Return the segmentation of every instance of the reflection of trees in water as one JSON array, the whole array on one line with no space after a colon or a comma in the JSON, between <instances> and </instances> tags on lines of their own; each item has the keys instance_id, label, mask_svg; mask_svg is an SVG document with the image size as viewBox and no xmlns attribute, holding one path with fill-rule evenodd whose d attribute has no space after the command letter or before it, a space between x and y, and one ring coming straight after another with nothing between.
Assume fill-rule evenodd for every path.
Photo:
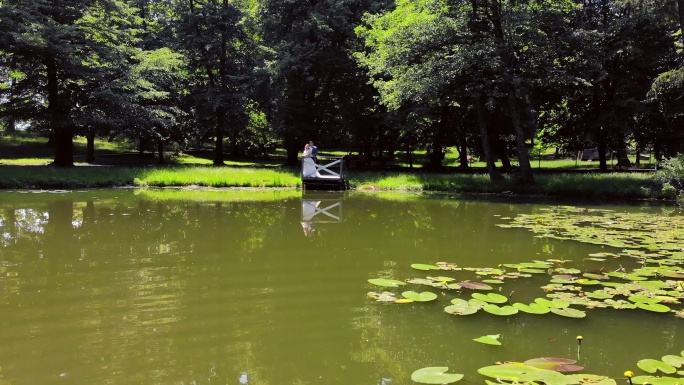
<instances>
[{"instance_id":1,"label":"reflection of trees in water","mask_svg":"<svg viewBox=\"0 0 684 385\"><path fill-rule=\"evenodd\" d=\"M123 376L130 383L168 383L183 379L200 383L223 383L235 381L234 370L248 377L250 384L260 384L254 344L234 337L246 325L231 325L232 316L242 310L228 302L220 310L198 317L188 312L188 305L204 298L202 290L209 283L220 285L221 277L208 272L213 260L237 257L246 258L253 251L262 248L272 226L282 219L282 209L278 204L218 203L162 203L126 200L102 202L90 200L81 203L66 199L19 209L11 207L0 210L3 256L16 255L16 278L0 280L1 290L17 294L0 304L10 306L22 305L24 310L12 312L12 327L0 332L21 336L26 343L12 345L13 358L0 356L3 361L18 364L4 367L6 373L31 374L40 377L36 383L45 382L52 373L38 374L29 368L37 360L47 366L58 366L76 356L82 367L65 369L64 375L85 380L92 377L96 383L124 383L117 376ZM207 334L223 342L224 352L216 352L216 356L241 357L230 362L176 364L185 350L201 349L216 342L209 339L195 346L188 346L187 336ZM256 303L261 312L268 311L269 303ZM64 354L56 354L55 340ZM216 305L216 298L209 298L208 303Z\"/></svg>"}]
</instances>

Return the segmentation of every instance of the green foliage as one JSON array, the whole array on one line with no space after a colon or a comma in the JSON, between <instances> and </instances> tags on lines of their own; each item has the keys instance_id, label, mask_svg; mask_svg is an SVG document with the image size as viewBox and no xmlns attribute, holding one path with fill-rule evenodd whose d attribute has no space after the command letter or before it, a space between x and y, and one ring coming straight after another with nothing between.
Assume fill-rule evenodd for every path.
<instances>
[{"instance_id":1,"label":"green foliage","mask_svg":"<svg viewBox=\"0 0 684 385\"><path fill-rule=\"evenodd\" d=\"M655 179L661 183L662 183L662 190L664 194L672 193L673 196L679 194L684 188L684 154L681 154L676 157L663 160L660 164L659 170L656 174ZM673 189L676 191L671 191Z\"/></svg>"}]
</instances>

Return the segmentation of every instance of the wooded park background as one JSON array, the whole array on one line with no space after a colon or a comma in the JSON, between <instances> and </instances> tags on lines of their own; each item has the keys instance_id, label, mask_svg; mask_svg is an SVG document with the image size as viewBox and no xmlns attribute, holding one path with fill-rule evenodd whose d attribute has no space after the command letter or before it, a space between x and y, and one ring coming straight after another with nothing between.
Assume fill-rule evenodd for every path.
<instances>
[{"instance_id":1,"label":"wooded park background","mask_svg":"<svg viewBox=\"0 0 684 385\"><path fill-rule=\"evenodd\" d=\"M295 164L305 142L313 140L322 148L347 148L365 159L389 159L400 154L410 160L414 150L427 150L426 168L439 170L448 147L457 147L462 168L469 167L467 155L481 156L493 181L512 168L509 158L517 159L519 179L533 181L530 156L555 149L561 154L596 148L601 171L608 171L610 154L629 150L661 159L682 152L684 140L682 125L684 0L359 0L0 0L0 118L5 135L27 130L48 137L54 148L54 166L74 166L74 137L87 137L89 160L93 159L95 138L128 138L142 150L155 150L162 161L165 150L213 149L213 164L223 165L225 154L260 155L276 144L286 149L286 164Z\"/></svg>"}]
</instances>

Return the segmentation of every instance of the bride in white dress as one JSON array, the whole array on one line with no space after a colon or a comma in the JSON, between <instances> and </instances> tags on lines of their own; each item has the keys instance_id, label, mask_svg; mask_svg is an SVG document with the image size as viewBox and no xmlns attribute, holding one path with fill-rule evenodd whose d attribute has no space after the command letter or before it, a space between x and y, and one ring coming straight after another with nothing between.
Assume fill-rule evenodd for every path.
<instances>
[{"instance_id":1,"label":"bride in white dress","mask_svg":"<svg viewBox=\"0 0 684 385\"><path fill-rule=\"evenodd\" d=\"M319 177L321 176L317 170L316 171L316 166L312 158L312 153L310 145L306 143L304 151L302 155L303 171L303 177Z\"/></svg>"}]
</instances>

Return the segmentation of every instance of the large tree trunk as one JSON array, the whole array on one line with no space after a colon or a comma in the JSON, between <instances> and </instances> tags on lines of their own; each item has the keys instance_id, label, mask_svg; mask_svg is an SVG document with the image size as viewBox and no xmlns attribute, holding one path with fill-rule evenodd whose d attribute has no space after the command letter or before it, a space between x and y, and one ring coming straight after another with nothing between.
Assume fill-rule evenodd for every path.
<instances>
[{"instance_id":1,"label":"large tree trunk","mask_svg":"<svg viewBox=\"0 0 684 385\"><path fill-rule=\"evenodd\" d=\"M428 167L433 170L442 170L442 163L444 156L443 150L445 138L446 127L448 123L448 107L445 103L441 108L441 116L432 143L432 149L429 160Z\"/></svg>"},{"instance_id":2,"label":"large tree trunk","mask_svg":"<svg viewBox=\"0 0 684 385\"><path fill-rule=\"evenodd\" d=\"M224 165L223 141L223 134L221 129L217 129L215 137L215 147L213 163L214 166L220 166Z\"/></svg>"},{"instance_id":3,"label":"large tree trunk","mask_svg":"<svg viewBox=\"0 0 684 385\"><path fill-rule=\"evenodd\" d=\"M59 167L73 167L73 130L67 121L69 108L68 107L68 101L64 101L60 99L56 64L55 59L51 58L46 61L48 100L48 108L52 129L54 134L55 154L53 165Z\"/></svg>"},{"instance_id":4,"label":"large tree trunk","mask_svg":"<svg viewBox=\"0 0 684 385\"><path fill-rule=\"evenodd\" d=\"M459 152L459 157L460 163L459 167L462 169L467 169L469 166L469 160L467 152L467 142L464 134L460 134L458 137L458 143L457 148Z\"/></svg>"},{"instance_id":5,"label":"large tree trunk","mask_svg":"<svg viewBox=\"0 0 684 385\"><path fill-rule=\"evenodd\" d=\"M86 162L89 163L93 163L94 161L94 152L95 146L94 148L95 136L94 129L90 128L87 132L86 136L87 140Z\"/></svg>"},{"instance_id":6,"label":"large tree trunk","mask_svg":"<svg viewBox=\"0 0 684 385\"><path fill-rule=\"evenodd\" d=\"M607 165L606 153L607 147L605 135L602 133L602 129L599 127L597 138L597 147L599 159L599 172L609 172Z\"/></svg>"},{"instance_id":7,"label":"large tree trunk","mask_svg":"<svg viewBox=\"0 0 684 385\"><path fill-rule=\"evenodd\" d=\"M508 100L512 124L516 133L516 140L517 152L520 170L519 181L526 183L534 183L534 180L526 145L525 141L526 137L525 132L521 123L519 112L516 101L515 88L508 92Z\"/></svg>"},{"instance_id":8,"label":"large tree trunk","mask_svg":"<svg viewBox=\"0 0 684 385\"><path fill-rule=\"evenodd\" d=\"M165 163L164 150L164 140L160 138L159 138L157 142L158 164L163 164Z\"/></svg>"},{"instance_id":9,"label":"large tree trunk","mask_svg":"<svg viewBox=\"0 0 684 385\"><path fill-rule=\"evenodd\" d=\"M500 172L496 168L492 155L492 152L489 140L487 126L484 114L484 108L480 96L478 96L475 101L477 112L478 124L480 129L480 133L484 155L486 160L489 175L491 181L498 181L502 179Z\"/></svg>"},{"instance_id":10,"label":"large tree trunk","mask_svg":"<svg viewBox=\"0 0 684 385\"><path fill-rule=\"evenodd\" d=\"M298 160L300 148L298 139L295 135L286 133L284 137L284 144L286 152L286 160L285 165L290 166L295 166L298 164ZM302 143L301 150L303 150L303 145Z\"/></svg>"}]
</instances>

